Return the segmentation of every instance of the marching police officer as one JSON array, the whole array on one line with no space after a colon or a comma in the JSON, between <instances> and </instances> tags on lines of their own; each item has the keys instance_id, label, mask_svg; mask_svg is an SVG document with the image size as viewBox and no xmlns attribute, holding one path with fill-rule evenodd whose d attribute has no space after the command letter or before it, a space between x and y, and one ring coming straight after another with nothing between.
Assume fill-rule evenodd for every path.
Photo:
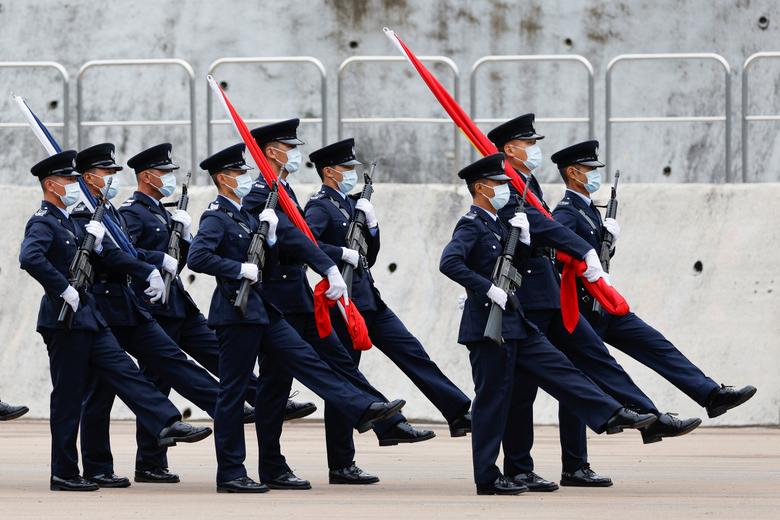
<instances>
[{"instance_id":1,"label":"marching police officer","mask_svg":"<svg viewBox=\"0 0 780 520\"><path fill-rule=\"evenodd\" d=\"M132 265L133 272L111 272L97 265L95 271L95 283L90 287L99 309L121 346L138 359L144 374L153 382L166 381L161 390L167 394L169 381L180 394L212 415L215 406L218 390L217 382L202 368L190 361L141 304L140 298L157 301L158 295L150 297L148 291L138 290L138 297L132 286L140 287L139 280L147 280L153 284L162 285L162 277L153 264L160 264L164 270L175 271L176 266L167 264L159 252L140 249L135 252L137 258L125 251L125 263ZM105 382L96 377L84 403L81 430L81 443L85 477L104 487L126 487L130 485L129 479L114 475L109 436L110 414L115 394ZM110 201L116 194L118 173L123 167L114 161L114 146L108 142L82 150L76 157L76 168L81 174L87 187L94 196L106 191L107 179L113 179L106 195L106 211L118 226L117 234L126 234L122 217ZM171 478L166 469L165 450L160 448L139 423L136 436L140 440L136 464L136 481L158 481ZM70 214L74 220L89 221L91 213L82 202ZM135 282L130 281L129 275L135 276Z\"/></svg>"},{"instance_id":2,"label":"marching police officer","mask_svg":"<svg viewBox=\"0 0 780 520\"><path fill-rule=\"evenodd\" d=\"M373 205L368 199L348 195L358 182L355 167L361 164L355 156L354 139L350 138L332 144L313 152L309 156L323 182L319 192L310 199L305 208L305 218L321 247L341 268L346 262L355 267L352 285L352 299L364 318L371 338L376 346L397 366L402 370L442 414L449 423L451 436L464 436L470 431L470 399L447 378L430 358L417 338L412 335L401 321L382 299L374 284L370 269L376 260L380 244L380 233ZM363 257L357 250L347 248L346 237L349 225L358 210L365 213L368 230L365 239L368 246L367 257ZM351 340L342 323L335 319L337 332L343 344L351 346ZM357 365L362 352L353 348L350 352Z\"/></svg>"},{"instance_id":3,"label":"marching police officer","mask_svg":"<svg viewBox=\"0 0 780 520\"><path fill-rule=\"evenodd\" d=\"M326 363L358 388L385 402L385 397L369 383L335 333L320 339L315 322L313 293L306 276L306 265L298 259L281 256L280 262L264 282L270 302L283 313L287 322L312 346ZM287 177L301 167L302 155L299 147L305 143L297 137L299 119L289 119L254 129L252 134L280 181L280 189L284 189L301 212L296 195ZM379 481L378 477L366 473L354 463L355 451L352 435L352 426L336 407L326 404L325 417L326 439L330 484L371 484ZM278 440L282 424L278 420L273 424L266 424L261 436L271 435L273 439L261 440L261 479L272 488L287 488L293 486L273 477L265 477L264 474L289 475L289 471L280 452ZM416 430L400 413L390 419L373 424L380 446L419 442L433 438L436 434L429 430ZM273 368L270 363L265 363L261 382L264 399L275 390L280 396L292 381L288 374ZM243 202L244 207L256 217L263 209L271 189L260 176ZM273 421L273 414L263 414L262 420ZM332 269L339 272L335 264Z\"/></svg>"},{"instance_id":4,"label":"marching police officer","mask_svg":"<svg viewBox=\"0 0 780 520\"><path fill-rule=\"evenodd\" d=\"M470 211L460 219L441 257L440 272L467 289L458 341L468 347L476 395L474 402L472 442L474 472L477 494L519 494L529 489L522 481L505 478L495 464L510 415L519 409L515 400L523 397L513 390L524 379L530 379L571 409L596 432L618 433L625 428L642 428L656 421L656 416L648 413L639 414L622 406L618 401L606 394L568 360L563 353L551 345L535 325L525 317L525 305L530 302L520 297L518 307L507 306L508 294L494 284L491 278L497 260L502 253L510 231L497 214L507 203L509 196L508 178L504 171L504 154L498 153L481 159L461 170L458 175L466 182L473 201ZM497 304L504 310L500 344L484 337L491 304ZM509 226L519 228L519 247L530 246L534 234L525 215L518 213L509 220ZM515 267L522 268L521 263L516 260Z\"/></svg>"},{"instance_id":5,"label":"marching police officer","mask_svg":"<svg viewBox=\"0 0 780 520\"><path fill-rule=\"evenodd\" d=\"M25 406L17 405L12 405L4 402L0 399L0 421L8 421L19 418L29 412L29 408Z\"/></svg>"},{"instance_id":6,"label":"marching police officer","mask_svg":"<svg viewBox=\"0 0 780 520\"><path fill-rule=\"evenodd\" d=\"M198 232L189 248L188 265L194 271L214 275L217 281L209 313L208 324L215 328L219 342L219 367L220 393L215 420L215 439L217 450L217 491L231 493L259 493L268 491L268 487L249 478L244 467L245 447L241 417L241 404L255 361L260 358L281 368L318 394L328 403L340 406L342 412L359 431L367 431L373 423L396 413L404 405L404 401L382 402L357 388L329 368L282 317L281 313L271 304L262 281L274 266L280 253L303 258L322 276L328 275L332 285L326 295L337 300L347 289L329 269L334 265L324 255L318 256L316 246L284 217L270 208L262 211L257 219L242 207L242 200L249 194L253 181L243 158L244 144L220 151L203 161L200 166L209 173L218 190L219 196L202 215ZM267 222L266 259L263 272L247 258L250 244L262 221ZM252 282L244 314L234 306L237 292L243 279ZM259 385L255 406L260 410L262 395ZM263 426L258 418L256 424L258 431Z\"/></svg>"},{"instance_id":7,"label":"marching police officer","mask_svg":"<svg viewBox=\"0 0 780 520\"><path fill-rule=\"evenodd\" d=\"M82 478L79 472L76 442L83 399L87 384L91 377L99 376L130 408L148 431L156 433L159 446L171 446L179 442L196 442L210 435L211 428L196 427L180 421L181 417L172 403L144 378L113 336L90 291L81 292L68 283L69 267L87 233L95 237L93 251L89 254L93 265L109 271L125 272L139 267L107 240L103 243L105 228L99 222L91 221L84 225L71 219L66 209L78 201L81 193L75 168L76 151L70 150L53 155L33 166L30 172L40 180L44 196L40 209L28 221L20 253L21 268L25 270L43 286L45 292L40 305L37 328L47 346L52 382L50 423L52 433L51 490L90 491L98 489L98 484ZM69 305L73 313L72 327L64 327L58 319L62 305ZM152 297L160 295L159 286L149 286Z\"/></svg>"},{"instance_id":8,"label":"marching police officer","mask_svg":"<svg viewBox=\"0 0 780 520\"><path fill-rule=\"evenodd\" d=\"M605 275L591 245L560 224L543 215L528 203L526 209L531 226L533 240L530 257L523 269L523 280L518 295L524 306L525 315L553 344L567 355L574 365L620 402L637 410L656 414L660 419L653 425L656 431L666 436L681 435L689 432L701 423L698 419L677 420L673 415L660 413L650 398L643 392L610 354L599 337L585 320L581 319L571 334L564 328L560 308L560 286L551 248L559 249L587 262L588 268L584 275L592 282ZM533 459L530 454L533 443L533 404L538 388L533 380L524 379L515 386L517 397L513 404L518 408L511 413L504 442L504 472L524 483L533 491L554 491L559 486L533 473ZM488 137L505 155L508 162L529 186L529 190L546 206L540 185L532 173L541 166L542 156L538 141L545 138L534 129L534 114L525 114L499 125L488 133ZM611 479L595 473L588 464L586 435L580 419L564 406L559 406L559 424L562 459L561 486L602 487L613 485ZM514 188L510 186L510 201L497 213L505 225L514 215L517 205Z\"/></svg>"},{"instance_id":9,"label":"marching police officer","mask_svg":"<svg viewBox=\"0 0 780 520\"><path fill-rule=\"evenodd\" d=\"M580 311L606 343L612 345L658 373L707 410L709 417L716 417L745 402L756 393L756 388L749 385L737 390L717 383L707 376L658 331L646 323L632 312L622 316L615 316L602 312L594 311L592 299L580 284ZM553 212L555 219L585 240L597 251L601 251L605 229L616 241L620 235L620 227L615 219L609 218L603 220L591 197L601 187L601 175L599 169L604 166L598 159L598 141L592 140L572 145L551 155L567 188L564 196ZM642 431L643 442L650 443L662 440L660 432L653 425Z\"/></svg>"}]
</instances>

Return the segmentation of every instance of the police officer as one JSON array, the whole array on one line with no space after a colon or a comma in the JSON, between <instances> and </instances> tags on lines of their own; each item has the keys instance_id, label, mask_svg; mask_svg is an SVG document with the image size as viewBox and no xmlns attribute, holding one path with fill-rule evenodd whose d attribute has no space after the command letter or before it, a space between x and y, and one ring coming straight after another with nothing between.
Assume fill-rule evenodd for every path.
<instances>
[{"instance_id":1,"label":"police officer","mask_svg":"<svg viewBox=\"0 0 780 520\"><path fill-rule=\"evenodd\" d=\"M588 269L584 274L591 282L605 275L591 245L563 226L541 214L535 207L527 203L526 210L531 225L533 240L530 257L523 269L523 282L518 295L524 306L525 315L554 345L565 353L573 363L604 390L623 404L637 410L656 414L659 418L654 428L666 435L681 435L689 432L701 423L698 419L677 420L673 415L660 413L650 398L642 392L607 350L602 341L586 321L581 319L571 334L564 328L560 308L560 288L552 248L561 250L586 261ZM538 387L532 380L520 380L515 388L516 396L514 403L518 408L511 413L504 442L504 472L524 483L533 491L554 491L559 486L533 473L533 459L530 454L533 443L533 405ZM488 133L489 139L506 155L506 159L546 208L540 184L531 173L541 166L542 156L538 141L545 138L534 129L534 114L525 114L499 125ZM610 478L596 474L588 464L586 435L580 419L564 406L559 406L559 424L562 459L561 486L604 487L613 485ZM510 201L497 213L505 225L513 217L517 206L514 187L510 186Z\"/></svg>"},{"instance_id":2,"label":"police officer","mask_svg":"<svg viewBox=\"0 0 780 520\"><path fill-rule=\"evenodd\" d=\"M140 302L140 298L157 301L161 295L149 296L149 290L142 290L139 281L147 280L151 284L162 286L162 276L152 263L161 265L163 269L175 272L177 265L164 262L162 253L138 249L135 257L125 251L123 262L131 267L122 272L111 271L98 264L95 269L95 282L91 288L98 308L121 346L138 360L144 374L153 382L164 381L160 388L167 395L171 385L183 396L213 416L219 385L208 372L188 359ZM126 487L130 485L129 479L114 475L109 437L110 415L115 393L105 381L95 377L84 404L81 429L81 443L85 477L104 487ZM93 196L105 191L108 179L113 178L105 199L115 198L118 173L124 167L114 162L114 146L108 142L84 150L77 155L76 166ZM138 449L136 460L136 480L143 482L159 482L173 479L166 469L165 450L155 443L152 435L139 424L137 429ZM81 203L70 214L74 220L88 222L92 213ZM119 233L124 233L124 220L108 199L106 205L107 212L120 228ZM167 153L163 152L153 158L159 168L166 169L173 166ZM134 275L135 281L131 283L128 275ZM138 296L133 287L138 287ZM135 157L131 162L137 164Z\"/></svg>"},{"instance_id":3,"label":"police officer","mask_svg":"<svg viewBox=\"0 0 780 520\"><path fill-rule=\"evenodd\" d=\"M617 348L658 373L707 410L709 417L716 417L745 402L756 393L756 388L749 385L737 390L717 383L707 376L658 331L646 323L632 312L622 316L614 316L604 312L594 311L592 299L580 284L580 311L582 316L586 317L605 342ZM620 234L620 226L614 218L603 219L590 197L601 187L601 175L599 169L604 166L598 159L598 141L593 140L572 145L551 155L567 188L564 197L553 212L555 219L585 240L597 251L601 251L604 231L608 231L616 241ZM646 444L662 440L663 435L654 424L642 431L643 440Z\"/></svg>"},{"instance_id":4,"label":"police officer","mask_svg":"<svg viewBox=\"0 0 780 520\"><path fill-rule=\"evenodd\" d=\"M310 199L305 208L305 218L321 247L341 268L346 262L355 267L352 286L352 299L363 316L372 341L392 362L402 370L443 415L448 422L452 436L462 436L470 431L470 399L448 379L430 358L417 338L413 336L381 298L369 269L376 261L380 243L380 235L377 218L372 203L366 199L348 195L356 185L358 176L354 168L361 164L355 156L354 139L350 138L327 146L311 153L309 157L323 182L319 192ZM346 236L349 225L357 210L365 212L368 232L365 238L368 247L367 257L363 257L357 250L347 248ZM337 332L343 344L351 346L351 341L342 322L334 318ZM357 365L362 351L351 349L350 352Z\"/></svg>"},{"instance_id":5,"label":"police officer","mask_svg":"<svg viewBox=\"0 0 780 520\"><path fill-rule=\"evenodd\" d=\"M508 294L492 283L491 276L497 260L502 253L510 231L497 214L509 199L508 177L504 171L504 154L498 153L481 159L461 170L458 175L466 182L473 201L470 211L460 219L441 257L440 271L467 290L458 342L468 347L476 395L474 402L472 442L474 472L477 494L518 494L529 489L523 482L505 478L495 464L506 428L507 420L518 408L513 401L520 396L512 389L525 378L531 380L571 409L596 432L618 433L624 429L645 427L657 419L653 414L639 414L622 406L618 401L606 394L552 345L533 323L524 316L524 306L527 302L520 297L518 308L507 307ZM492 303L499 305L503 310L502 336L504 341L499 344L483 336ZM519 248L529 246L533 240L525 214L519 213L509 221L509 226L519 229Z\"/></svg>"},{"instance_id":6,"label":"police officer","mask_svg":"<svg viewBox=\"0 0 780 520\"><path fill-rule=\"evenodd\" d=\"M157 434L158 444L169 447L179 442L196 442L210 435L212 429L183 423L177 410L139 371L127 354L123 351L109 329L90 292L79 292L68 283L69 267L87 232L95 237L94 247L90 257L95 266L100 265L109 270L128 268L127 256L107 240L103 243L105 229L102 224L92 221L84 225L71 219L66 209L77 202L81 193L77 180L79 175L75 168L76 151L70 150L53 155L32 167L31 172L40 181L44 199L39 210L28 220L20 254L20 266L42 285L45 292L40 305L37 328L47 346L52 383L50 422L52 435L51 490L82 491L98 490L98 484L80 477L76 444L83 399L88 380L93 376L101 377L136 415L146 429ZM63 304L69 305L74 314L72 327L66 328L57 321ZM159 294L158 288L150 287L153 296Z\"/></svg>"},{"instance_id":7,"label":"police officer","mask_svg":"<svg viewBox=\"0 0 780 520\"><path fill-rule=\"evenodd\" d=\"M29 408L25 406L13 405L4 402L0 399L0 421L8 421L19 418L29 412Z\"/></svg>"},{"instance_id":8,"label":"police officer","mask_svg":"<svg viewBox=\"0 0 780 520\"><path fill-rule=\"evenodd\" d=\"M218 152L199 165L209 173L218 190L219 196L202 215L198 232L189 249L188 264L193 271L214 275L217 279L217 287L213 294L208 323L216 329L220 354L219 365L220 395L215 418L217 457L217 492L259 493L268 491L268 487L249 478L244 467L245 449L240 407L255 361L260 358L279 367L321 396L327 403L340 405L342 412L359 431L367 431L373 423L396 413L404 405L404 401L382 402L357 388L329 368L309 344L305 343L270 302L262 280L275 265L279 253L305 259L317 273L329 278L331 286L326 295L337 300L347 289L339 273L330 269L333 264L324 255L318 256L316 246L282 215L269 208L262 211L257 219L242 207L242 199L248 195L253 182L243 157L244 145L239 144ZM250 243L261 222L268 222L264 271L260 273L257 265L246 260ZM234 305L237 292L244 278L252 283L244 315ZM258 386L256 408L261 409L262 387ZM258 418L256 425L259 432L263 425Z\"/></svg>"},{"instance_id":9,"label":"police officer","mask_svg":"<svg viewBox=\"0 0 780 520\"><path fill-rule=\"evenodd\" d=\"M313 295L306 276L306 265L298 260L281 256L279 263L264 282L270 302L283 313L287 322L312 346L326 363L358 388L386 402L385 397L368 382L336 335L332 333L324 338L319 337L315 321ZM288 180L289 175L298 171L302 161L300 146L305 143L296 135L300 119L289 119L254 129L252 134L272 168L280 180L280 189L284 189L301 212L296 195ZM371 484L379 481L378 477L366 473L354 463L355 451L352 435L352 426L336 407L328 405L325 410L326 439L330 484ZM261 442L261 479L272 488L285 488L292 487L273 475L290 473L279 450L278 438L282 425L278 420L273 424L268 424L262 429L263 437L269 432L273 438ZM373 425L381 446L419 442L433 438L436 434L429 430L416 430L400 414ZM265 363L262 381L264 399L275 390L280 395L292 381L288 374L272 368L270 363ZM263 210L270 188L260 176L243 202L244 207L256 217ZM272 414L263 413L263 420L273 420ZM272 476L265 478L266 472ZM338 272L337 266L331 268Z\"/></svg>"}]
</instances>

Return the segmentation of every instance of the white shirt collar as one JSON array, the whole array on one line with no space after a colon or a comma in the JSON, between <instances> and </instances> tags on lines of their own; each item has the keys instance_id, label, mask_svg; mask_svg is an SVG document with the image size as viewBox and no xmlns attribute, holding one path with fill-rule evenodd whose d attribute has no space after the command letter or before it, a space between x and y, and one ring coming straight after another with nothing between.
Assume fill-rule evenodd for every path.
<instances>
[{"instance_id":1,"label":"white shirt collar","mask_svg":"<svg viewBox=\"0 0 780 520\"><path fill-rule=\"evenodd\" d=\"M70 214L68 213L67 208L61 208L57 206L55 206L66 218L70 218Z\"/></svg>"},{"instance_id":2,"label":"white shirt collar","mask_svg":"<svg viewBox=\"0 0 780 520\"><path fill-rule=\"evenodd\" d=\"M162 201L160 200L158 200L144 193L140 192L139 193L144 197L145 197L154 204L159 206L162 207Z\"/></svg>"},{"instance_id":3,"label":"white shirt collar","mask_svg":"<svg viewBox=\"0 0 780 520\"><path fill-rule=\"evenodd\" d=\"M240 211L242 207L242 205L240 204L238 204L229 198L224 196L225 195L217 195L226 201L230 202L234 207Z\"/></svg>"},{"instance_id":4,"label":"white shirt collar","mask_svg":"<svg viewBox=\"0 0 780 520\"><path fill-rule=\"evenodd\" d=\"M592 202L592 200L588 197L578 192L568 188L567 189L566 191L572 193L577 196L581 198L589 207Z\"/></svg>"},{"instance_id":5,"label":"white shirt collar","mask_svg":"<svg viewBox=\"0 0 780 520\"><path fill-rule=\"evenodd\" d=\"M476 207L484 213L489 216L495 221L498 219L497 214L495 214L481 207L477 206Z\"/></svg>"}]
</instances>

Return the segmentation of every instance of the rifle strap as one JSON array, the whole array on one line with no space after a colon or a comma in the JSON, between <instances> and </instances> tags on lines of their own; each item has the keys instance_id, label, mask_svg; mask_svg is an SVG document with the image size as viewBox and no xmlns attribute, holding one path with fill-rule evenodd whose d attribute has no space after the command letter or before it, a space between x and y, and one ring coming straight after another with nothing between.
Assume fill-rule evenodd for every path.
<instances>
[{"instance_id":1,"label":"rifle strap","mask_svg":"<svg viewBox=\"0 0 780 520\"><path fill-rule=\"evenodd\" d=\"M594 222L582 209L578 209L578 211L586 220L592 228L593 230L597 232L599 228L597 226Z\"/></svg>"},{"instance_id":2,"label":"rifle strap","mask_svg":"<svg viewBox=\"0 0 780 520\"><path fill-rule=\"evenodd\" d=\"M327 197L346 218L351 222L352 218L347 210L342 207L340 203L329 195Z\"/></svg>"}]
</instances>

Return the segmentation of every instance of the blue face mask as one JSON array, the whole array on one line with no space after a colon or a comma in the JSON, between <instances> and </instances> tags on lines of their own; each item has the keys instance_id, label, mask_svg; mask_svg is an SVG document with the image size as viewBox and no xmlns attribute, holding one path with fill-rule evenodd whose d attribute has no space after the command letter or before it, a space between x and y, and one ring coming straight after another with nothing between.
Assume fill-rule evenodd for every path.
<instances>
[{"instance_id":1,"label":"blue face mask","mask_svg":"<svg viewBox=\"0 0 780 520\"><path fill-rule=\"evenodd\" d=\"M65 206L68 207L74 204L80 200L81 194L81 189L77 181L73 183L65 185L56 182L54 183L64 188L65 192L63 195L59 195L60 199Z\"/></svg>"},{"instance_id":2,"label":"blue face mask","mask_svg":"<svg viewBox=\"0 0 780 520\"><path fill-rule=\"evenodd\" d=\"M338 187L342 194L346 195L356 186L358 178L356 172L353 168L352 170L341 171L343 177L341 182L337 182Z\"/></svg>"},{"instance_id":3,"label":"blue face mask","mask_svg":"<svg viewBox=\"0 0 780 520\"><path fill-rule=\"evenodd\" d=\"M583 185L587 192L591 194L596 192L600 189L601 183L601 175L600 170L596 169L586 172L580 170L575 168L577 172L587 175L587 182L577 181Z\"/></svg>"},{"instance_id":4,"label":"blue face mask","mask_svg":"<svg viewBox=\"0 0 780 520\"><path fill-rule=\"evenodd\" d=\"M282 167L289 173L293 173L297 172L300 168L302 161L302 153L298 147L286 151L287 157L287 161Z\"/></svg>"},{"instance_id":5,"label":"blue face mask","mask_svg":"<svg viewBox=\"0 0 780 520\"><path fill-rule=\"evenodd\" d=\"M543 158L541 148L537 145L533 145L524 149L528 158L522 162L527 166L531 172L541 167Z\"/></svg>"},{"instance_id":6,"label":"blue face mask","mask_svg":"<svg viewBox=\"0 0 780 520\"><path fill-rule=\"evenodd\" d=\"M496 211L501 210L508 202L510 198L510 192L508 184L501 184L503 185L491 186L494 192L494 196L488 199Z\"/></svg>"},{"instance_id":7,"label":"blue face mask","mask_svg":"<svg viewBox=\"0 0 780 520\"><path fill-rule=\"evenodd\" d=\"M253 183L252 177L249 173L246 173L234 178L237 182L237 186L232 189L234 193L239 199L243 199L251 190Z\"/></svg>"},{"instance_id":8,"label":"blue face mask","mask_svg":"<svg viewBox=\"0 0 780 520\"><path fill-rule=\"evenodd\" d=\"M168 173L158 178L163 182L162 187L155 187L164 197L168 197L172 195L175 191L176 187L176 178L174 173Z\"/></svg>"},{"instance_id":9,"label":"blue face mask","mask_svg":"<svg viewBox=\"0 0 780 520\"><path fill-rule=\"evenodd\" d=\"M104 185L108 183L109 179L112 179L111 185L109 187L107 192L103 191L107 200L111 200L117 195L120 183L116 174L103 177ZM105 188L102 189L105 190Z\"/></svg>"}]
</instances>

